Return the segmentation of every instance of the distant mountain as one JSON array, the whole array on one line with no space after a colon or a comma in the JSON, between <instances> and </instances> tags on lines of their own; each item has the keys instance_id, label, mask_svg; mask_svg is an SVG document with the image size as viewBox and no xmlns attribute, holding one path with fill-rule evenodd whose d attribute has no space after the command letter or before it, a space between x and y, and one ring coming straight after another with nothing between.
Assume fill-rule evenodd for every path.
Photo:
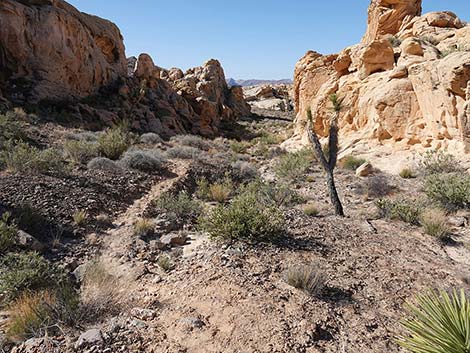
<instances>
[{"instance_id":1,"label":"distant mountain","mask_svg":"<svg viewBox=\"0 0 470 353\"><path fill-rule=\"evenodd\" d=\"M286 84L292 84L292 80L290 79L274 80L259 80L255 79L245 80L236 80L232 78L230 78L226 80L228 85L231 86L244 86L242 87L251 86L267 85Z\"/></svg>"}]
</instances>

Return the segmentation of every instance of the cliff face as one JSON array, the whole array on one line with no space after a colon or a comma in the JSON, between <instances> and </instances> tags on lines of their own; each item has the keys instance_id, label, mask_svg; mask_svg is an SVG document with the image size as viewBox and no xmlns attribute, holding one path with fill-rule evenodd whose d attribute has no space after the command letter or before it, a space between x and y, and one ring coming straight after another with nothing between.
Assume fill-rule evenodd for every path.
<instances>
[{"instance_id":1,"label":"cliff face","mask_svg":"<svg viewBox=\"0 0 470 353\"><path fill-rule=\"evenodd\" d=\"M380 1L372 0L369 10L369 26L362 42L346 49L337 55L322 56L311 51L298 62L295 73L296 134L293 141L307 142L305 131L307 108L311 108L316 118L315 128L320 135L325 135L329 114L329 95L336 92L343 101L344 108L340 118L340 133L343 148L366 141L370 144L391 144L397 149L436 147L448 148L454 151L470 151L470 141L465 123L466 91L470 76L470 26L466 26L451 12L432 13L420 16L421 1Z\"/></svg>"},{"instance_id":2,"label":"cliff face","mask_svg":"<svg viewBox=\"0 0 470 353\"><path fill-rule=\"evenodd\" d=\"M222 121L235 119L251 112L244 99L241 89L237 87L228 89L223 70L218 60L211 60L201 67L191 69L185 74L179 69L165 70L155 65L151 57L145 53L138 58L126 59L122 35L116 25L106 20L82 13L62 0L1 0L0 5L0 103L5 104L5 99L14 105L33 104L41 102L66 102L67 112L71 119L96 124L111 124L121 119L128 119L137 130L155 132L169 136L179 133L198 133L210 136L217 134Z\"/></svg>"},{"instance_id":3,"label":"cliff face","mask_svg":"<svg viewBox=\"0 0 470 353\"><path fill-rule=\"evenodd\" d=\"M81 13L73 7L61 0L24 0L20 1L10 0L1 0L0 5L0 80L4 82L5 91L15 100L33 102L45 99L56 100L68 99L72 97L83 97L97 92L99 88L110 84L126 73L126 60L122 36L118 28L110 22L100 18Z\"/></svg>"}]
</instances>

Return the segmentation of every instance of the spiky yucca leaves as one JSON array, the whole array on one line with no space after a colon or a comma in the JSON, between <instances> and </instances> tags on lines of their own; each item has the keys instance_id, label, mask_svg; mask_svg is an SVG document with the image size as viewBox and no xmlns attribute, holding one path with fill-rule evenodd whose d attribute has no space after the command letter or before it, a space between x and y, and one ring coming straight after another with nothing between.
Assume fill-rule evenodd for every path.
<instances>
[{"instance_id":1,"label":"spiky yucca leaves","mask_svg":"<svg viewBox=\"0 0 470 353\"><path fill-rule=\"evenodd\" d=\"M461 290L460 294L455 290L451 295L444 291L431 291L423 295L417 296L417 303L408 307L410 313L414 317L403 322L404 328L409 332L409 336L400 338L399 344L413 353L470 353L470 300L465 294L464 290Z\"/></svg>"}]
</instances>

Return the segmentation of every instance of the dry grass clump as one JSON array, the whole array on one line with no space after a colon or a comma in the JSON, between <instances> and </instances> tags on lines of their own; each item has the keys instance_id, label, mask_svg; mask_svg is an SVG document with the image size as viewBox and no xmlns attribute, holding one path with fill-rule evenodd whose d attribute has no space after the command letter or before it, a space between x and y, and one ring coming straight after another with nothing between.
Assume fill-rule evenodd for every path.
<instances>
[{"instance_id":1,"label":"dry grass clump","mask_svg":"<svg viewBox=\"0 0 470 353\"><path fill-rule=\"evenodd\" d=\"M75 225L80 227L86 225L87 222L89 217L88 213L84 210L77 210L72 216L73 221Z\"/></svg>"},{"instance_id":2,"label":"dry grass clump","mask_svg":"<svg viewBox=\"0 0 470 353\"><path fill-rule=\"evenodd\" d=\"M304 214L308 216L315 217L319 215L319 211L318 207L315 204L309 203L305 205L304 204L303 210Z\"/></svg>"},{"instance_id":3,"label":"dry grass clump","mask_svg":"<svg viewBox=\"0 0 470 353\"><path fill-rule=\"evenodd\" d=\"M157 261L158 266L165 272L169 272L174 268L174 264L170 256L164 255L163 255L159 257Z\"/></svg>"},{"instance_id":4,"label":"dry grass clump","mask_svg":"<svg viewBox=\"0 0 470 353\"><path fill-rule=\"evenodd\" d=\"M313 266L296 266L288 269L285 273L285 282L295 288L300 289L311 295L316 296L320 296L325 286L326 280L324 273L317 268Z\"/></svg>"},{"instance_id":5,"label":"dry grass clump","mask_svg":"<svg viewBox=\"0 0 470 353\"><path fill-rule=\"evenodd\" d=\"M98 261L93 261L86 266L80 292L81 308L80 308L82 319L87 322L91 322L105 318L117 315L130 304L129 298L125 294L122 289L127 287L114 276L108 272L104 264Z\"/></svg>"},{"instance_id":6,"label":"dry grass clump","mask_svg":"<svg viewBox=\"0 0 470 353\"><path fill-rule=\"evenodd\" d=\"M367 163L367 160L360 158L355 157L351 155L347 156L341 161L341 163L342 167L349 170L355 171L361 166L365 163Z\"/></svg>"},{"instance_id":7,"label":"dry grass clump","mask_svg":"<svg viewBox=\"0 0 470 353\"><path fill-rule=\"evenodd\" d=\"M442 209L428 209L424 211L421 215L420 221L426 233L437 238L442 239L449 233L450 229L446 213Z\"/></svg>"},{"instance_id":8,"label":"dry grass clump","mask_svg":"<svg viewBox=\"0 0 470 353\"><path fill-rule=\"evenodd\" d=\"M75 164L85 164L94 158L98 156L99 152L97 143L93 142L71 140L65 142L63 147L66 158Z\"/></svg>"},{"instance_id":9,"label":"dry grass clump","mask_svg":"<svg viewBox=\"0 0 470 353\"><path fill-rule=\"evenodd\" d=\"M98 138L98 149L101 155L112 160L117 160L128 149L131 144L131 137L126 126L117 126L107 130L107 131Z\"/></svg>"},{"instance_id":10,"label":"dry grass clump","mask_svg":"<svg viewBox=\"0 0 470 353\"><path fill-rule=\"evenodd\" d=\"M214 201L219 203L223 203L228 201L233 193L234 192L234 188L232 180L227 176L222 180L218 182L211 184L208 183L207 179L203 178L197 181L198 187L196 193L198 197L204 200L210 201Z\"/></svg>"},{"instance_id":11,"label":"dry grass clump","mask_svg":"<svg viewBox=\"0 0 470 353\"><path fill-rule=\"evenodd\" d=\"M237 141L235 140L230 143L230 147L233 152L239 154L246 154L249 148L250 148L253 146L253 142L242 140L244 141Z\"/></svg>"},{"instance_id":12,"label":"dry grass clump","mask_svg":"<svg viewBox=\"0 0 470 353\"><path fill-rule=\"evenodd\" d=\"M401 170L399 174L403 179L409 179L416 178L416 175L412 168L406 167Z\"/></svg>"},{"instance_id":13,"label":"dry grass clump","mask_svg":"<svg viewBox=\"0 0 470 353\"><path fill-rule=\"evenodd\" d=\"M153 232L155 228L154 223L149 219L140 219L134 224L133 228L133 232L135 236L141 237L145 237L153 233Z\"/></svg>"}]
</instances>

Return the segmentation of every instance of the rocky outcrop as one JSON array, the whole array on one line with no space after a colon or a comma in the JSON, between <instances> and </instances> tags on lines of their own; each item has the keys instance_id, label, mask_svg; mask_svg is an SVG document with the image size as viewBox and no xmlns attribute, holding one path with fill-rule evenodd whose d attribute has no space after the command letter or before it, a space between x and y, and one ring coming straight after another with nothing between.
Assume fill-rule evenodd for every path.
<instances>
[{"instance_id":1,"label":"rocky outcrop","mask_svg":"<svg viewBox=\"0 0 470 353\"><path fill-rule=\"evenodd\" d=\"M293 110L292 97L291 98L292 86L293 85L280 84L276 85L269 85L253 86L243 87L243 92L246 100L251 106L259 109L281 111L285 112Z\"/></svg>"},{"instance_id":2,"label":"rocky outcrop","mask_svg":"<svg viewBox=\"0 0 470 353\"><path fill-rule=\"evenodd\" d=\"M460 118L460 122L462 129L462 139L464 143L465 152L470 154L470 83L469 81L467 85L466 96L466 103L463 109L463 111Z\"/></svg>"},{"instance_id":3,"label":"rocky outcrop","mask_svg":"<svg viewBox=\"0 0 470 353\"><path fill-rule=\"evenodd\" d=\"M126 61L122 36L118 28L110 22L100 18L82 13L63 0L33 1L1 0L0 5L0 83L7 97L19 102L36 102L42 100L62 100L74 97L84 97L97 92L100 88L111 84L126 73Z\"/></svg>"},{"instance_id":4,"label":"rocky outcrop","mask_svg":"<svg viewBox=\"0 0 470 353\"><path fill-rule=\"evenodd\" d=\"M388 35L393 35L399 32L400 28L408 25L413 18L421 15L422 9L422 0L372 0L368 12L368 25L366 33L362 41L367 44L375 40L380 39Z\"/></svg>"},{"instance_id":5,"label":"rocky outcrop","mask_svg":"<svg viewBox=\"0 0 470 353\"><path fill-rule=\"evenodd\" d=\"M466 92L470 77L470 26L464 26L457 16L448 12L428 14L416 17L420 13L421 1L378 1L372 0L369 10L369 26L363 42L343 50L340 54L323 56L310 51L297 64L295 74L295 100L297 115L293 142L300 140L304 143L308 142L305 129L306 110L310 107L315 117L315 128L320 136L325 136L330 114L329 96L335 92L342 99L344 108L341 113L339 122L342 148L347 148L359 143L378 144L390 144L395 149L441 147L457 152L462 151L468 144L468 106Z\"/></svg>"}]
</instances>

